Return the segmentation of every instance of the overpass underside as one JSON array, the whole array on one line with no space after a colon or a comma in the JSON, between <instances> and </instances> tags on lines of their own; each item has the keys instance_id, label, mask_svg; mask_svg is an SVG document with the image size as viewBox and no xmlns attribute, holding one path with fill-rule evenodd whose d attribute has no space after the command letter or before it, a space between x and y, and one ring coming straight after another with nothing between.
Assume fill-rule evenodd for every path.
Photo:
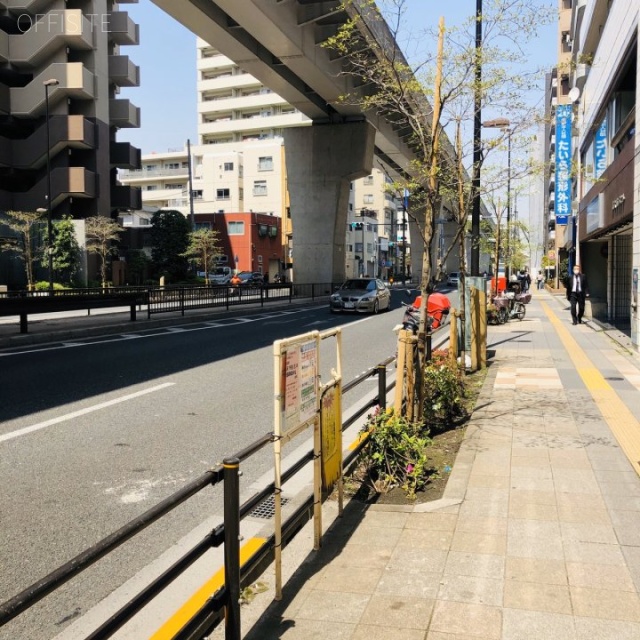
<instances>
[{"instance_id":1,"label":"overpass underside","mask_svg":"<svg viewBox=\"0 0 640 640\"><path fill-rule=\"evenodd\" d=\"M266 0L153 0L162 9L311 119L314 126L285 129L286 160L294 237L295 278L297 282L340 281L344 276L344 250L349 188L350 181L370 174L375 154L390 173L405 173L414 155L406 141L410 133L376 113L363 112L356 99L347 104L343 96L362 94L353 75L343 73L344 59L321 45L349 18L338 0L285 0L281 2ZM388 38L393 47L395 43L385 25L376 25L382 30L375 36Z\"/></svg>"}]
</instances>

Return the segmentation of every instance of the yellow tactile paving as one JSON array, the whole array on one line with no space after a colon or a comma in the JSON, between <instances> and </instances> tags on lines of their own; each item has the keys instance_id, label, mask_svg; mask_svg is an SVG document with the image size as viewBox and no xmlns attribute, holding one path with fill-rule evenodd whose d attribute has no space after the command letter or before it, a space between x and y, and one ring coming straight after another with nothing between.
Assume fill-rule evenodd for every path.
<instances>
[{"instance_id":1,"label":"yellow tactile paving","mask_svg":"<svg viewBox=\"0 0 640 640\"><path fill-rule=\"evenodd\" d=\"M622 449L627 456L636 471L640 476L640 424L588 357L571 334L546 303L542 302L541 306L553 325L584 383L591 394L597 406Z\"/></svg>"}]
</instances>

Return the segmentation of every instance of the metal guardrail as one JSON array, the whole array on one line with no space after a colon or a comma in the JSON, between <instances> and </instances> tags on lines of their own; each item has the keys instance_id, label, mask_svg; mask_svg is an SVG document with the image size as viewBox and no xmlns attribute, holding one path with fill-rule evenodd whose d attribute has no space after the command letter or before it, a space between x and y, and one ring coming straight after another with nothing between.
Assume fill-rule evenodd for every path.
<instances>
[{"instance_id":1,"label":"metal guardrail","mask_svg":"<svg viewBox=\"0 0 640 640\"><path fill-rule=\"evenodd\" d=\"M209 470L158 504L4 603L0 605L0 627L5 625L123 544L203 489L224 482L224 520L169 568L88 636L86 640L101 640L110 637L208 550L225 543L225 585L217 591L174 638L181 640L200 640L225 618L225 637L229 640L240 640L240 591L260 575L272 560L276 540L273 534L240 570L239 522L267 498L274 495L275 483L270 484L241 505L238 478L241 463L273 441L273 433L266 433L244 449L224 459L223 465ZM378 376L378 393L343 422L343 431L374 406L386 407L386 393L395 386L395 381L387 387L386 368L396 358L390 357L343 386L344 394L373 376ZM282 544L286 545L312 516L313 498L311 494L286 521L283 529ZM282 482L290 479L313 459L312 449L282 473ZM350 465L364 443L345 458L344 466Z\"/></svg>"},{"instance_id":2,"label":"metal guardrail","mask_svg":"<svg viewBox=\"0 0 640 640\"><path fill-rule=\"evenodd\" d=\"M258 286L244 285L233 287L227 285L144 287L136 286L50 290L42 291L16 291L0 292L0 316L20 316L20 333L27 333L27 316L33 314L87 309L89 313L91 309L107 307L130 306L132 322L136 320L135 306L140 310L147 305L147 318L159 313L179 312L184 316L186 311L207 308L223 308L227 310L232 306L258 303L262 306L269 302L280 301L291 303L295 299L307 299L314 300L328 297L337 285L329 283L294 284L288 283L270 283Z\"/></svg>"}]
</instances>

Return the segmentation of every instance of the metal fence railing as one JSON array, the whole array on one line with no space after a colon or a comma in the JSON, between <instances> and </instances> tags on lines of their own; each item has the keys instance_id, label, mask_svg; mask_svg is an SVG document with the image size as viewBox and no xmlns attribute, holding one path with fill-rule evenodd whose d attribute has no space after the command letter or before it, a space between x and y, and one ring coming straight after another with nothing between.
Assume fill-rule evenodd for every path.
<instances>
[{"instance_id":1,"label":"metal fence railing","mask_svg":"<svg viewBox=\"0 0 640 640\"><path fill-rule=\"evenodd\" d=\"M244 449L224 459L223 464L208 471L156 505L9 600L0 605L0 629L34 605L128 541L190 498L208 487L224 482L224 520L172 565L89 635L85 640L101 640L109 638L192 565L209 549L224 544L225 558L225 583L186 624L174 638L185 640L203 640L224 619L226 640L240 640L240 591L256 580L273 560L276 534L270 536L245 564L241 566L239 542L240 521L266 500L274 497L275 482L271 483L241 505L238 479L241 464L274 440L274 433L266 433ZM390 357L343 386L343 393L349 392L373 376L378 376L378 387L376 395L367 399L357 411L343 420L343 430L376 406L386 407L386 396L396 383L387 384L387 368L396 358ZM312 516L314 497L311 493L289 517L283 525L282 542L283 548ZM314 452L312 448L282 472L282 482L286 482L313 460ZM345 459L343 467L351 464L367 440L362 438L357 447Z\"/></svg>"}]
</instances>

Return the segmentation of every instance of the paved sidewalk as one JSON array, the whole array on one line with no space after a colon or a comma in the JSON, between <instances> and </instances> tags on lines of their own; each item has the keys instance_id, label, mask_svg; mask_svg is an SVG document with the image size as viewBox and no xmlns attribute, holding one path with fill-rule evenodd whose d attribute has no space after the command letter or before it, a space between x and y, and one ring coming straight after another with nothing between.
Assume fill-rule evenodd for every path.
<instances>
[{"instance_id":1,"label":"paved sidewalk","mask_svg":"<svg viewBox=\"0 0 640 640\"><path fill-rule=\"evenodd\" d=\"M583 325L573 327L564 300L536 290L525 320L489 329L490 366L478 402L442 500L411 508L348 503L344 516L329 527L319 553L305 551L303 561L292 564L282 603L271 602L271 588L241 610L246 640L343 640L638 640L640 636L640 481L638 475L640 451L640 374L638 357L625 351L604 333Z\"/></svg>"}]
</instances>

